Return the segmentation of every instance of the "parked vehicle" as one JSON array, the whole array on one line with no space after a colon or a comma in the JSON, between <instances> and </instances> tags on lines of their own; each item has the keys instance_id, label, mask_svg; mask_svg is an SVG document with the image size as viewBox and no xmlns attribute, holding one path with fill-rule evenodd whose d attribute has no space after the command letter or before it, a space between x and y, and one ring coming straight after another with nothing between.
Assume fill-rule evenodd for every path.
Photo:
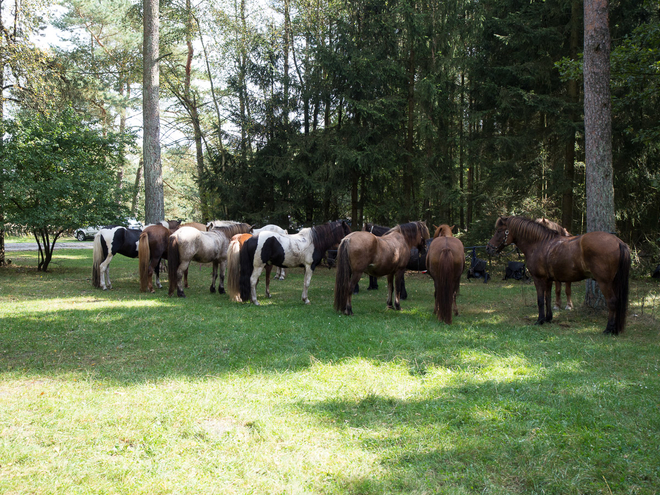
<instances>
[{"instance_id":1,"label":"parked vehicle","mask_svg":"<svg viewBox=\"0 0 660 495\"><path fill-rule=\"evenodd\" d=\"M88 227L80 228L76 229L74 235L77 240L81 242L94 237L98 231L102 228L99 226L86 226ZM132 230L142 230L143 226L141 222L140 222L134 218L126 218L123 225Z\"/></svg>"}]
</instances>

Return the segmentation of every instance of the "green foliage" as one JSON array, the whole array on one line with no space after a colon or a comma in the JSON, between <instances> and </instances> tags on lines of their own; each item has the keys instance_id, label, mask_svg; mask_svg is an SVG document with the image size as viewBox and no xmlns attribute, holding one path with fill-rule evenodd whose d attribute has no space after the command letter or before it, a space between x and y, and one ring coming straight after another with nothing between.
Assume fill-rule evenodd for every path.
<instances>
[{"instance_id":1,"label":"green foliage","mask_svg":"<svg viewBox=\"0 0 660 495\"><path fill-rule=\"evenodd\" d=\"M116 174L118 169L119 149L130 142L129 136L103 132L68 108L61 113L45 114L20 114L16 120L8 120L3 123L4 141L0 150L0 170L2 174L3 192L2 205L6 223L43 237L53 236L53 244L63 232L82 226L115 223L128 213L121 205L121 191L117 190ZM46 270L50 260L48 256L42 269Z\"/></svg>"}]
</instances>

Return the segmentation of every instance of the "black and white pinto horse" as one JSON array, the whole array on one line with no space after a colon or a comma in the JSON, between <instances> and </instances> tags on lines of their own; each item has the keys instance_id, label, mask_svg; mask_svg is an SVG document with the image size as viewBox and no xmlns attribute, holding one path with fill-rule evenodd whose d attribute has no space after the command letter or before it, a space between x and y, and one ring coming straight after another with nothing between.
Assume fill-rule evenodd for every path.
<instances>
[{"instance_id":1,"label":"black and white pinto horse","mask_svg":"<svg viewBox=\"0 0 660 495\"><path fill-rule=\"evenodd\" d=\"M301 266L305 266L305 272L302 299L305 304L311 304L307 294L314 269L321 262L328 248L337 244L350 232L350 228L345 221L336 221L318 226L303 229L297 234L290 235L269 231L264 231L246 241L241 248L240 255L240 300L245 301L251 300L255 305L259 305L256 293L256 286L263 269L267 268L266 291L266 296L270 298L269 285L269 273L273 265L284 268Z\"/></svg>"},{"instance_id":2,"label":"black and white pinto horse","mask_svg":"<svg viewBox=\"0 0 660 495\"><path fill-rule=\"evenodd\" d=\"M131 229L121 226L108 226L101 229L95 236L93 244L93 256L92 283L93 287L100 288L104 290L111 289L112 287L109 275L109 265L114 255L119 254L132 258L138 258L138 245L140 236L143 231ZM163 221L159 223L165 227L172 229L179 225L180 221Z\"/></svg>"},{"instance_id":3,"label":"black and white pinto horse","mask_svg":"<svg viewBox=\"0 0 660 495\"><path fill-rule=\"evenodd\" d=\"M216 280L219 274L218 294L225 294L224 284L225 270L227 262L227 252L231 238L237 233L247 233L253 229L249 224L235 222L222 222L206 227L210 229L205 232L193 227L181 227L169 237L168 248L168 262L169 296L176 292L179 297L186 297L183 288L183 277L188 268L191 261L213 264L212 281L210 288L211 293L216 292Z\"/></svg>"},{"instance_id":4,"label":"black and white pinto horse","mask_svg":"<svg viewBox=\"0 0 660 495\"><path fill-rule=\"evenodd\" d=\"M272 224L268 224L258 229L255 229L252 231L253 235L256 235L263 231L270 231L275 232L282 235L288 235L288 231L276 225ZM285 280L285 269L282 267L277 267L277 271L274 278L277 280Z\"/></svg>"}]
</instances>

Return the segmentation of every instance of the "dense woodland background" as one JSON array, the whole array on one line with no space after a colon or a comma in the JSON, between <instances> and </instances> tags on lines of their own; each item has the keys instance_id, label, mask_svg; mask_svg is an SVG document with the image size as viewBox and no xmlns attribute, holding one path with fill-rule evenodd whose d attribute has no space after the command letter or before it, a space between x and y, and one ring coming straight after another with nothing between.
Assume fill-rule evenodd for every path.
<instances>
[{"instance_id":1,"label":"dense woodland background","mask_svg":"<svg viewBox=\"0 0 660 495\"><path fill-rule=\"evenodd\" d=\"M469 243L489 239L496 215L510 213L555 218L574 234L586 231L581 58L583 39L583 5L579 0L354 0L204 0L162 0L160 6L161 128L166 217L200 221L215 218L242 220L257 225L273 223L293 229L339 218L351 218L354 228L366 220L386 225L415 219L458 225ZM54 16L47 1L2 2L1 61L4 67L2 116L5 126L25 124L39 114L45 122L75 113L77 123L107 136L138 135L141 127L142 39L142 4L127 0L64 0ZM647 254L656 257L660 235L660 22L658 1L610 1L615 203L618 235ZM143 199L139 150L119 137L114 141L111 184L104 184L113 200L140 219ZM55 25L67 40L48 47L39 42L42 30Z\"/></svg>"}]
</instances>

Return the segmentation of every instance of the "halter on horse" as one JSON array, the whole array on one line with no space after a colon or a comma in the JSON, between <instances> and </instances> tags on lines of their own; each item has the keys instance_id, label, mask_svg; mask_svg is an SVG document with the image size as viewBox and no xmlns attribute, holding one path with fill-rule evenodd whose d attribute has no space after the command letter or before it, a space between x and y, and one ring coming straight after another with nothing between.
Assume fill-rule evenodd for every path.
<instances>
[{"instance_id":1,"label":"halter on horse","mask_svg":"<svg viewBox=\"0 0 660 495\"><path fill-rule=\"evenodd\" d=\"M525 260L536 287L539 314L537 325L552 321L551 289L553 281L573 282L589 278L596 280L605 298L609 310L607 326L604 333L616 335L624 330L628 303L629 279L631 261L629 247L615 235L600 231L592 232L583 235L566 237L532 220L522 217L499 217L495 226L496 232L488 244L487 249L490 255L499 252L507 245L515 243L525 255Z\"/></svg>"}]
</instances>

